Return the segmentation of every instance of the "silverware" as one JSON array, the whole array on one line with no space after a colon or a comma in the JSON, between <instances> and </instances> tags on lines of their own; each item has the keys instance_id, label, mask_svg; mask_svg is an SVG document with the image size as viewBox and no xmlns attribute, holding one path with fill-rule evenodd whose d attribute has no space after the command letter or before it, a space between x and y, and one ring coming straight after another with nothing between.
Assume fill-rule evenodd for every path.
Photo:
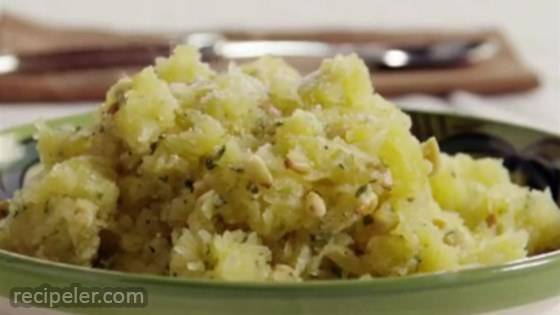
<instances>
[{"instance_id":1,"label":"silverware","mask_svg":"<svg viewBox=\"0 0 560 315\"><path fill-rule=\"evenodd\" d=\"M267 55L286 57L326 58L339 54L357 53L369 67L374 69L397 70L402 69L448 67L471 65L493 57L499 49L498 43L488 40L451 40L438 42L427 45L390 46L379 43L332 43L317 41L283 40L230 40L218 33L193 33L184 37L164 43L133 45L119 47L91 48L30 54L0 54L0 75L15 73L40 73L134 66L142 66L152 63L155 57L168 55L175 45L181 43L191 44L200 49L203 57L206 61L247 59Z\"/></svg>"},{"instance_id":2,"label":"silverware","mask_svg":"<svg viewBox=\"0 0 560 315\"><path fill-rule=\"evenodd\" d=\"M253 58L265 55L272 55L286 57L312 57L323 58L341 54L357 53L370 67L377 68L402 69L407 68L453 66L476 63L493 57L498 51L498 44L489 40L458 40L442 41L427 45L393 46L384 45L380 43L331 43L316 41L255 40L239 41L231 41L216 33L196 33L186 37L185 42L198 47L208 59L236 59Z\"/></svg>"}]
</instances>

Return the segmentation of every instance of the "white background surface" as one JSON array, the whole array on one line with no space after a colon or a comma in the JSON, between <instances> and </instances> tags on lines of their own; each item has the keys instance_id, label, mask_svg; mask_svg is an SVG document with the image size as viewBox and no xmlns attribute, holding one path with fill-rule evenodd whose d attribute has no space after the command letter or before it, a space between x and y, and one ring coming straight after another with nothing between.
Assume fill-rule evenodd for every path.
<instances>
[{"instance_id":1,"label":"white background surface","mask_svg":"<svg viewBox=\"0 0 560 315\"><path fill-rule=\"evenodd\" d=\"M523 60L540 74L544 86L530 93L495 97L482 97L458 91L446 101L424 96L407 96L396 101L404 106L444 107L450 110L484 116L492 116L526 124L560 133L560 0L495 0L491 1L439 0L422 1L412 0L365 1L349 0L340 1L300 0L262 1L256 0L221 1L212 0L198 1L169 0L165 1L105 0L88 1L82 0L3 0L3 8L9 10L61 24L82 25L129 30L147 30L151 31L170 30L195 30L226 27L241 28L287 28L296 29L304 27L372 28L438 27L460 29L496 26L504 30L518 50ZM12 104L0 104L0 128L41 118L47 118L89 109L93 104L46 104L25 106ZM559 301L550 301L546 304L550 311L540 311L542 305L531 309L500 312L499 315L560 314L560 308L549 309Z\"/></svg>"}]
</instances>

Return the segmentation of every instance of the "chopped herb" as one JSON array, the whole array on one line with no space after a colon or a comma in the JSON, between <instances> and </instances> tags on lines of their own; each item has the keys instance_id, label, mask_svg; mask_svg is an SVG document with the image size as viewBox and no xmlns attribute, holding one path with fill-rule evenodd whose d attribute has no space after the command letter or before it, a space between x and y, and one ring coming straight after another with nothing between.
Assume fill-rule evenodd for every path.
<instances>
[{"instance_id":1,"label":"chopped herb","mask_svg":"<svg viewBox=\"0 0 560 315\"><path fill-rule=\"evenodd\" d=\"M410 197L405 200L408 200L406 201L410 203L414 202L414 198L412 197Z\"/></svg>"},{"instance_id":2,"label":"chopped herb","mask_svg":"<svg viewBox=\"0 0 560 315\"><path fill-rule=\"evenodd\" d=\"M148 248L153 255L156 251L155 248L151 245L149 245Z\"/></svg>"},{"instance_id":3,"label":"chopped herb","mask_svg":"<svg viewBox=\"0 0 560 315\"><path fill-rule=\"evenodd\" d=\"M345 167L343 163L339 163L338 166L339 168L344 170L345 168Z\"/></svg>"},{"instance_id":4,"label":"chopped herb","mask_svg":"<svg viewBox=\"0 0 560 315\"><path fill-rule=\"evenodd\" d=\"M258 185L254 184L253 182L249 182L247 185L247 190L253 194L255 194L259 193L259 189Z\"/></svg>"},{"instance_id":5,"label":"chopped herb","mask_svg":"<svg viewBox=\"0 0 560 315\"><path fill-rule=\"evenodd\" d=\"M274 125L277 127L283 126L284 123L280 121L276 122Z\"/></svg>"},{"instance_id":6,"label":"chopped herb","mask_svg":"<svg viewBox=\"0 0 560 315\"><path fill-rule=\"evenodd\" d=\"M161 176L159 179L162 181L167 183L169 179L169 177L167 176Z\"/></svg>"},{"instance_id":7,"label":"chopped herb","mask_svg":"<svg viewBox=\"0 0 560 315\"><path fill-rule=\"evenodd\" d=\"M156 150L159 144L159 142L155 142L151 144L150 147L150 152L153 154Z\"/></svg>"},{"instance_id":8,"label":"chopped herb","mask_svg":"<svg viewBox=\"0 0 560 315\"><path fill-rule=\"evenodd\" d=\"M224 154L226 150L226 146L224 144L218 151L215 156L214 158L215 160L219 160Z\"/></svg>"},{"instance_id":9,"label":"chopped herb","mask_svg":"<svg viewBox=\"0 0 560 315\"><path fill-rule=\"evenodd\" d=\"M195 191L194 190L194 181L192 179L188 179L186 180L185 180L184 184L187 189L191 192Z\"/></svg>"},{"instance_id":10,"label":"chopped herb","mask_svg":"<svg viewBox=\"0 0 560 315\"><path fill-rule=\"evenodd\" d=\"M98 200L99 198L99 200L103 199L104 195L102 192L98 192L96 196Z\"/></svg>"},{"instance_id":11,"label":"chopped herb","mask_svg":"<svg viewBox=\"0 0 560 315\"><path fill-rule=\"evenodd\" d=\"M358 197L367 191L368 187L367 183L366 185L363 185L358 188L355 193L355 197L357 198Z\"/></svg>"},{"instance_id":12,"label":"chopped herb","mask_svg":"<svg viewBox=\"0 0 560 315\"><path fill-rule=\"evenodd\" d=\"M231 170L237 173L239 173L239 174L244 172L244 169L242 168L232 167Z\"/></svg>"},{"instance_id":13,"label":"chopped herb","mask_svg":"<svg viewBox=\"0 0 560 315\"><path fill-rule=\"evenodd\" d=\"M210 170L214 169L216 166L215 161L211 158L207 158L204 160L204 164L207 169Z\"/></svg>"},{"instance_id":14,"label":"chopped herb","mask_svg":"<svg viewBox=\"0 0 560 315\"><path fill-rule=\"evenodd\" d=\"M373 217L371 215L367 215L363 217L362 220L363 225L367 225L365 226L372 224L374 221Z\"/></svg>"},{"instance_id":15,"label":"chopped herb","mask_svg":"<svg viewBox=\"0 0 560 315\"><path fill-rule=\"evenodd\" d=\"M224 145L219 149L213 157L207 158L204 161L205 166L208 170L212 170L213 169L217 166L216 162L223 156L226 150L226 146Z\"/></svg>"},{"instance_id":16,"label":"chopped herb","mask_svg":"<svg viewBox=\"0 0 560 315\"><path fill-rule=\"evenodd\" d=\"M342 270L338 265L334 264L331 267L331 271L335 276L339 278L342 277Z\"/></svg>"},{"instance_id":17,"label":"chopped herb","mask_svg":"<svg viewBox=\"0 0 560 315\"><path fill-rule=\"evenodd\" d=\"M113 115L117 112L119 111L121 106L126 103L126 93L128 92L129 88L125 88L124 86L116 90L114 96L115 100L109 107L107 111L109 114Z\"/></svg>"},{"instance_id":18,"label":"chopped herb","mask_svg":"<svg viewBox=\"0 0 560 315\"><path fill-rule=\"evenodd\" d=\"M324 145L323 148L324 150L328 150L329 148L329 146L328 145Z\"/></svg>"}]
</instances>

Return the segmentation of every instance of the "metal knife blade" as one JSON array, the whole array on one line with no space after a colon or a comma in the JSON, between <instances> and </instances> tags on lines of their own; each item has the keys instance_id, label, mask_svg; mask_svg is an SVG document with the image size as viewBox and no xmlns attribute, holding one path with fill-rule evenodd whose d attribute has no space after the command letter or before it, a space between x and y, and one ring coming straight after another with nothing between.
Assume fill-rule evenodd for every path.
<instances>
[{"instance_id":1,"label":"metal knife blade","mask_svg":"<svg viewBox=\"0 0 560 315\"><path fill-rule=\"evenodd\" d=\"M316 41L260 40L244 41L234 41L228 40L215 33L199 33L186 37L185 42L198 47L204 54L208 58L232 60L238 59L253 58L265 55L270 55L282 57L313 57L322 58L331 57L340 54L346 54L355 53L361 57L370 68L396 69L443 67L456 66L473 64L492 57L498 52L498 45L494 41L477 39L469 40L451 40L422 45L391 46L380 43L331 43Z\"/></svg>"}]
</instances>

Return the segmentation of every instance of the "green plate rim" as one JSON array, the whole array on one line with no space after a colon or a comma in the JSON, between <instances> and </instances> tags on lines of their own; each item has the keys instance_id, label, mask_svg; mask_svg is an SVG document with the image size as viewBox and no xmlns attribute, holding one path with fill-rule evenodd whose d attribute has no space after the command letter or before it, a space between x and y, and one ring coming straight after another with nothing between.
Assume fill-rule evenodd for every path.
<instances>
[{"instance_id":1,"label":"green plate rim","mask_svg":"<svg viewBox=\"0 0 560 315\"><path fill-rule=\"evenodd\" d=\"M340 291L331 291L338 289L353 289L366 292L389 293L431 289L443 289L458 286L472 285L506 278L511 279L525 276L539 270L545 270L549 268L560 268L560 254L559 250L500 265L484 267L478 267L454 271L396 277L375 278L369 279L313 280L301 282L276 282L226 281L207 279L192 279L132 273L85 267L49 261L33 257L26 256L0 249L0 265L11 265L13 269L43 274L59 275L63 273L74 281L78 281L82 278L94 277L98 281L103 279L131 285L176 287L190 288L197 287L207 289L250 290L279 291L277 290L302 291L319 290L339 294Z\"/></svg>"}]
</instances>

